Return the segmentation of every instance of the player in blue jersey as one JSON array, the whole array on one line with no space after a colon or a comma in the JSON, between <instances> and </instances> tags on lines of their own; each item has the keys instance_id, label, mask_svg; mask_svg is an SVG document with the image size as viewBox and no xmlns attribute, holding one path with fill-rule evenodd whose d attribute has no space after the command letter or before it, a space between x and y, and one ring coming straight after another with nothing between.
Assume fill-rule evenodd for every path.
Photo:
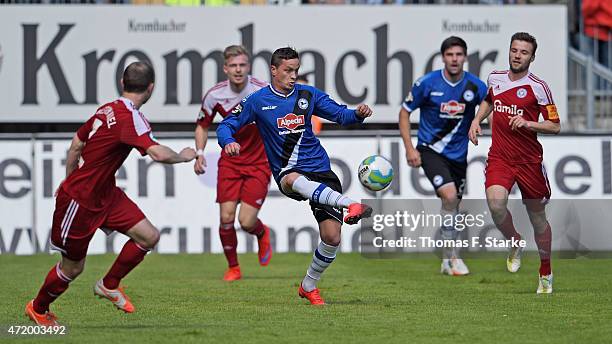
<instances>
[{"instance_id":1,"label":"player in blue jersey","mask_svg":"<svg viewBox=\"0 0 612 344\"><path fill-rule=\"evenodd\" d=\"M343 125L363 122L364 119L372 115L372 110L366 104L360 104L353 110L338 104L325 93L311 86L296 83L300 65L299 54L292 48L286 47L275 50L271 58L272 83L246 97L242 102L242 108L238 115L226 117L220 124L217 130L219 144L229 156L234 156L240 154L240 146L233 137L238 130L251 122L255 122L262 138L274 179L282 193L291 198L299 201L310 200L311 209L319 225L321 241L314 253L313 259L299 288L298 293L302 298L307 298L313 306L325 304L316 285L324 270L334 261L340 243L342 218L342 209L349 209L343 221L353 225L363 218L371 216L372 209L343 195L339 179L331 169L329 157L312 130L311 117L314 111L318 116Z\"/></svg>"},{"instance_id":2,"label":"player in blue jersey","mask_svg":"<svg viewBox=\"0 0 612 344\"><path fill-rule=\"evenodd\" d=\"M475 114L476 106L485 98L487 91L486 85L476 76L462 69L467 56L467 44L462 38L451 36L442 42L440 51L444 65L443 69L430 72L415 82L399 113L399 126L406 152L406 158L409 165L416 168L422 166L424 171L442 202L441 213L444 219L456 216L465 183L467 164L468 131ZM446 243L442 261L441 272L451 275L467 275L469 270L459 255L458 249L452 247L459 234L454 226L442 226L441 234ZM410 133L410 113L420 108L420 116L417 148L413 146Z\"/></svg>"}]
</instances>

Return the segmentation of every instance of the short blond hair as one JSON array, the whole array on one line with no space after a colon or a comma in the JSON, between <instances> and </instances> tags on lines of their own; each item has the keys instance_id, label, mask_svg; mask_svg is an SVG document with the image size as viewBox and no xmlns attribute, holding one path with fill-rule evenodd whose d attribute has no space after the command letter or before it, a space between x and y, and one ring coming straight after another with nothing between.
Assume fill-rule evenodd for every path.
<instances>
[{"instance_id":1,"label":"short blond hair","mask_svg":"<svg viewBox=\"0 0 612 344\"><path fill-rule=\"evenodd\" d=\"M224 61L227 62L230 58L242 55L245 55L250 61L250 56L248 52L244 46L240 45L232 45L225 48L223 53L224 57Z\"/></svg>"}]
</instances>

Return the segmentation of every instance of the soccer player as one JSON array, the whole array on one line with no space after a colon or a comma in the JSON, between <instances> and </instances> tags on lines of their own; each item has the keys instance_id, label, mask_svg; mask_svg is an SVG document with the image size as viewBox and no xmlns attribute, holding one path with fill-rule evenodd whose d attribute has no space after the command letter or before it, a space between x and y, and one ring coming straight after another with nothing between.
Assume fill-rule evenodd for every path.
<instances>
[{"instance_id":1,"label":"soccer player","mask_svg":"<svg viewBox=\"0 0 612 344\"><path fill-rule=\"evenodd\" d=\"M445 218L456 216L465 184L467 164L468 131L475 114L475 109L486 96L486 85L476 76L463 70L467 55L467 43L462 39L452 35L442 42L440 50L444 65L443 69L430 72L415 82L399 113L399 126L406 152L406 158L409 166L416 168L421 166L441 201L441 215ZM451 244L458 238L458 231L452 226L441 226L441 234L446 243L441 266L441 273L456 276L469 274L469 270L459 255L458 249ZM420 117L417 148L413 146L410 133L410 114L420 107Z\"/></svg>"},{"instance_id":2,"label":"soccer player","mask_svg":"<svg viewBox=\"0 0 612 344\"><path fill-rule=\"evenodd\" d=\"M529 66L534 60L537 47L536 39L528 33L518 32L511 37L509 56L509 71L493 71L488 78L488 93L470 127L470 139L476 146L481 132L480 123L492 113L492 144L489 150L485 176L486 195L489 208L494 222L507 239L521 240L520 234L515 230L511 214L507 208L508 195L514 184L518 184L534 232L540 258L538 293L552 293L553 276L550 263L551 245L551 228L546 218L545 207L551 195L551 190L543 163L543 149L537 139L537 133L558 134L560 130L559 116L549 88L545 82L529 72ZM507 269L511 272L517 272L521 265L521 247L517 245L511 248L507 261ZM541 113L544 121L538 121Z\"/></svg>"},{"instance_id":3,"label":"soccer player","mask_svg":"<svg viewBox=\"0 0 612 344\"><path fill-rule=\"evenodd\" d=\"M339 105L323 92L311 86L296 83L300 62L298 52L290 47L277 49L272 55L271 64L272 84L250 95L242 101L243 109L239 115L226 117L221 123L217 130L219 144L229 156L237 156L242 152L242 148L235 138L236 133L243 127L254 122L260 132L274 179L282 193L291 198L299 201L310 200L311 209L319 225L321 241L314 253L313 259L298 290L299 297L306 298L314 305L323 305L324 302L316 285L325 269L334 261L340 243L342 218L342 209L349 208L343 222L354 225L362 218L371 216L372 209L366 205L358 203L342 194L342 187L338 178L331 169L328 155L312 131L311 118L313 111L319 116L344 125L362 122L367 117L372 116L372 110L365 104L358 105L355 110L347 109L346 105Z\"/></svg>"},{"instance_id":4,"label":"soccer player","mask_svg":"<svg viewBox=\"0 0 612 344\"><path fill-rule=\"evenodd\" d=\"M236 139L242 147L241 155L231 157L223 151L218 162L217 191L217 200L220 210L220 222L219 233L224 252L229 266L223 277L226 281L238 280L242 277L237 254L237 237L234 225L238 203L241 203L238 219L242 229L258 238L258 256L260 265L267 266L272 256L272 248L270 244L270 230L258 217L258 213L267 195L271 174L261 139L255 125L247 125L236 133ZM205 173L206 163L204 151L208 138L208 129L217 112L224 118L232 114L237 114L242 110L241 100L251 93L263 88L268 84L249 75L250 69L249 54L243 46L233 45L224 49L224 64L223 69L228 79L212 87L204 96L195 131L197 158L193 169L197 175Z\"/></svg>"},{"instance_id":5,"label":"soccer player","mask_svg":"<svg viewBox=\"0 0 612 344\"><path fill-rule=\"evenodd\" d=\"M185 148L179 154L154 140L148 121L139 109L151 96L154 86L154 72L151 66L142 62L134 62L125 69L121 82L123 89L121 98L101 106L89 120L79 128L73 139L67 155L66 166L66 178L58 189L51 233L51 247L62 254L61 261L52 267L35 299L27 303L25 310L27 316L40 326L57 326L57 318L49 309L49 305L68 289L70 283L83 271L88 245L98 227L106 231L115 230L130 237L106 275L95 283L93 290L95 295L109 300L119 309L128 313L134 312L135 308L119 285L120 281L143 260L145 256L158 242L160 235L158 230L152 225L134 202L116 185L115 174L134 147L143 155L148 155L155 161L170 164L188 162L196 158L196 152L191 148Z\"/></svg>"}]
</instances>

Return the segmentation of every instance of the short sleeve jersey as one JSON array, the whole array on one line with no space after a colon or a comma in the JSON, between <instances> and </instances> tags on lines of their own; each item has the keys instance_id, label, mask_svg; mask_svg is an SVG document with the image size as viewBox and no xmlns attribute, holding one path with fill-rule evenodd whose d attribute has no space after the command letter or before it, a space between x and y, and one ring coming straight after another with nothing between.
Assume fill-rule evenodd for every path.
<instances>
[{"instance_id":1,"label":"short sleeve jersey","mask_svg":"<svg viewBox=\"0 0 612 344\"><path fill-rule=\"evenodd\" d=\"M249 75L247 84L241 92L237 93L232 90L227 80L219 83L210 89L203 98L201 107L197 121L197 124L204 128L208 128L217 114L221 115L222 119L230 115L238 115L242 110L241 100L250 94L266 86L268 84ZM230 157L224 152L221 153L220 165L237 165L241 166L262 164L267 167L267 160L262 141L258 131L253 123L242 128L235 136L236 140L241 145L240 156Z\"/></svg>"},{"instance_id":2,"label":"short sleeve jersey","mask_svg":"<svg viewBox=\"0 0 612 344\"><path fill-rule=\"evenodd\" d=\"M525 120L537 122L541 114L544 120L548 120L559 123L559 116L550 90L547 84L532 73L528 73L525 77L515 81L511 81L507 71L493 71L488 78L488 91L486 99L493 106L492 119L492 144L489 151L489 159L502 159L511 163L540 163L543 158L543 149L537 138L537 133L527 128L520 128L516 130L512 130L508 123L512 116L522 116Z\"/></svg>"},{"instance_id":3,"label":"short sleeve jersey","mask_svg":"<svg viewBox=\"0 0 612 344\"><path fill-rule=\"evenodd\" d=\"M109 206L112 199L113 189L116 185L115 174L128 156L134 147L144 156L148 148L158 144L153 137L150 125L145 117L128 98L122 98L101 106L91 118L79 128L76 134L81 141L85 142L78 168L71 173L62 185L63 190L82 206L93 211L102 210Z\"/></svg>"}]
</instances>

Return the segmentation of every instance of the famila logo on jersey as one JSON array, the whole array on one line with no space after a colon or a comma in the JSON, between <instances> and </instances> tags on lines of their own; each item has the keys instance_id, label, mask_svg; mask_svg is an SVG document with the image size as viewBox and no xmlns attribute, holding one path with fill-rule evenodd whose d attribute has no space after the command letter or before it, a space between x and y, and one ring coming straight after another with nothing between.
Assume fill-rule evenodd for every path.
<instances>
[{"instance_id":1,"label":"famila logo on jersey","mask_svg":"<svg viewBox=\"0 0 612 344\"><path fill-rule=\"evenodd\" d=\"M290 113L285 115L285 116L281 118L277 118L277 125L279 129L283 129L283 128L291 130L293 130L299 127L299 126L303 126L305 123L304 115L299 115L299 116L292 113Z\"/></svg>"},{"instance_id":2,"label":"famila logo on jersey","mask_svg":"<svg viewBox=\"0 0 612 344\"><path fill-rule=\"evenodd\" d=\"M522 116L524 111L523 109L519 109L515 104L510 105L510 106L505 105L504 106L500 100L495 100L494 103L494 109L495 111L500 113L504 113L515 116L516 115Z\"/></svg>"},{"instance_id":3,"label":"famila logo on jersey","mask_svg":"<svg viewBox=\"0 0 612 344\"><path fill-rule=\"evenodd\" d=\"M450 100L452 101L441 103L440 108L440 112L447 114L452 117L464 112L465 110L466 105L464 103L460 103L454 100Z\"/></svg>"}]
</instances>

